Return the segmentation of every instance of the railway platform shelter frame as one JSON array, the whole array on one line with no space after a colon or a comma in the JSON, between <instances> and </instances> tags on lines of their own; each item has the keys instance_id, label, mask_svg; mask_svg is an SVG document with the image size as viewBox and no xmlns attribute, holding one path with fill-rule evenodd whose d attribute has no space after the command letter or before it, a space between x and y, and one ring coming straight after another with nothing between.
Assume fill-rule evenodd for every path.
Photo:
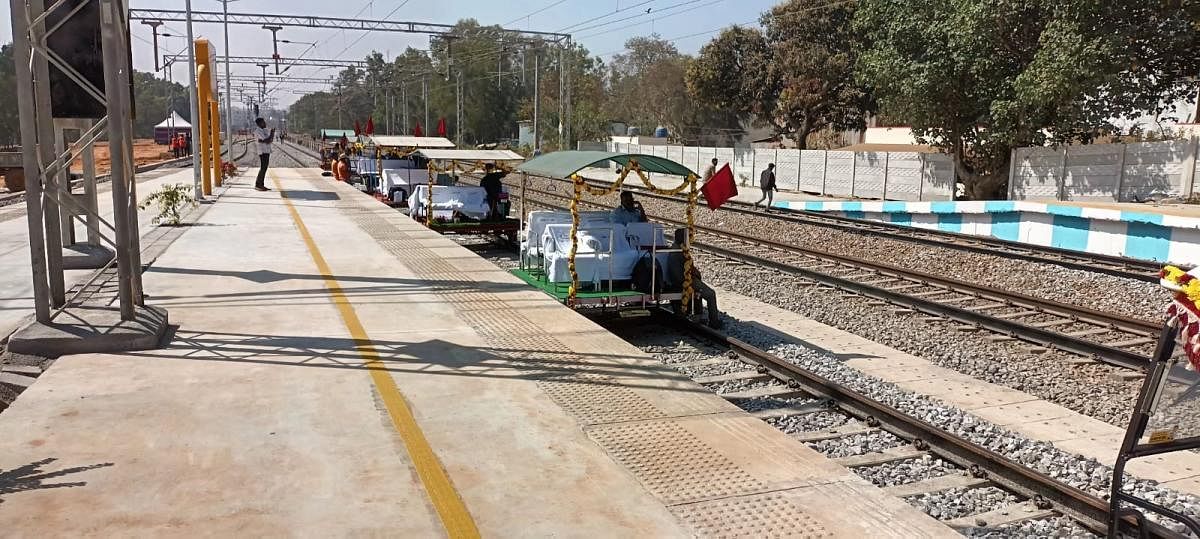
<instances>
[{"instance_id":1,"label":"railway platform shelter frame","mask_svg":"<svg viewBox=\"0 0 1200 539\"><path fill-rule=\"evenodd\" d=\"M522 229L525 213L524 204L529 175L570 180L573 190L570 208L572 220L570 230L570 248L568 254L568 268L571 280L565 299L567 306L574 307L580 302L579 276L574 262L578 249L578 235L580 219L578 206L585 193L594 196L607 196L620 191L631 174L640 179L645 189L653 193L673 196L686 191L688 200L685 210L687 226L687 238L681 249L684 259L682 294L680 300L684 312L688 311L694 296L692 281L693 260L691 246L695 233L694 215L699 193L697 186L698 176L684 165L665 158L650 155L600 151L568 150L545 154L530 160L517 167L521 174L521 209ZM609 187L597 189L589 185L580 173L586 169L607 168L614 163L620 168L617 177ZM659 188L649 179L648 172L684 178L678 185L667 189Z\"/></svg>"},{"instance_id":2,"label":"railway platform shelter frame","mask_svg":"<svg viewBox=\"0 0 1200 539\"><path fill-rule=\"evenodd\" d=\"M146 306L142 289L140 242L133 145L129 15L125 0L96 0L89 2L65 2L61 0L10 0L16 86L22 148L22 160L26 175L26 215L29 232L34 308L34 321L11 335L8 348L13 352L56 356L66 353L153 348L166 330L166 310ZM63 247L77 220L87 229L90 243L111 245L112 255L69 297L65 285ZM74 119L67 122L80 131L73 141L55 140L56 125L64 125L62 118L55 118L51 99L52 69L71 81L80 100L93 100L103 112L98 118ZM98 25L98 55L102 65L101 83L94 82L50 46L50 37L57 32L76 31ZM100 214L96 205L92 148L106 136L109 151L113 206L111 221ZM117 283L116 308L79 308L96 281L113 277ZM84 197L71 193L69 166L78 158L85 160ZM58 317L65 312L71 313L62 323ZM77 22L82 26L69 28L68 22Z\"/></svg>"}]
</instances>

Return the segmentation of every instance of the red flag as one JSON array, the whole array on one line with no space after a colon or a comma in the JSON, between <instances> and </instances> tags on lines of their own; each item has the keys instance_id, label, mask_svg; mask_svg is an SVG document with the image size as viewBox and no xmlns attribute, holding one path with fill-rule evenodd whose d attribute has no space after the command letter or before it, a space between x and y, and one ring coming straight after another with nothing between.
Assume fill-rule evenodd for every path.
<instances>
[{"instance_id":1,"label":"red flag","mask_svg":"<svg viewBox=\"0 0 1200 539\"><path fill-rule=\"evenodd\" d=\"M361 132L362 131L360 123L358 120L355 120L354 128L354 132L357 138Z\"/></svg>"},{"instance_id":2,"label":"red flag","mask_svg":"<svg viewBox=\"0 0 1200 539\"><path fill-rule=\"evenodd\" d=\"M723 167L712 176L700 189L703 194L707 204L710 209L714 210L718 208L727 201L737 196L738 192L736 183L728 163L726 163Z\"/></svg>"},{"instance_id":3,"label":"red flag","mask_svg":"<svg viewBox=\"0 0 1200 539\"><path fill-rule=\"evenodd\" d=\"M440 118L438 122L437 128L437 132L438 136L442 137L446 137L446 124L444 118Z\"/></svg>"},{"instance_id":4,"label":"red flag","mask_svg":"<svg viewBox=\"0 0 1200 539\"><path fill-rule=\"evenodd\" d=\"M417 122L415 127L413 131L413 136L419 137L423 136L423 130L421 125L420 122Z\"/></svg>"},{"instance_id":5,"label":"red flag","mask_svg":"<svg viewBox=\"0 0 1200 539\"><path fill-rule=\"evenodd\" d=\"M370 136L374 133L374 129L373 118L369 116L366 126L366 130L365 131L366 135Z\"/></svg>"}]
</instances>

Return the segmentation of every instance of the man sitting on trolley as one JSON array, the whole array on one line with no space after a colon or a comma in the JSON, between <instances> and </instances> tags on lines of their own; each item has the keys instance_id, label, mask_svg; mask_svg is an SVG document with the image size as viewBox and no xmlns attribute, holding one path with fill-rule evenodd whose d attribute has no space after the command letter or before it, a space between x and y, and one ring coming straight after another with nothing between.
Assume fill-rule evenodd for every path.
<instances>
[{"instance_id":1,"label":"man sitting on trolley","mask_svg":"<svg viewBox=\"0 0 1200 539\"><path fill-rule=\"evenodd\" d=\"M702 281L700 272L693 259L691 284L694 295L689 304L689 309L694 311L699 310L701 299L706 304L708 313L707 321L709 326L715 329L721 329L723 325L717 303L715 290ZM665 278L667 290L684 291L684 267L685 257L681 250L687 242L687 229L680 228L674 231L673 251L668 255L668 259ZM681 302L671 302L676 314L680 314Z\"/></svg>"}]
</instances>

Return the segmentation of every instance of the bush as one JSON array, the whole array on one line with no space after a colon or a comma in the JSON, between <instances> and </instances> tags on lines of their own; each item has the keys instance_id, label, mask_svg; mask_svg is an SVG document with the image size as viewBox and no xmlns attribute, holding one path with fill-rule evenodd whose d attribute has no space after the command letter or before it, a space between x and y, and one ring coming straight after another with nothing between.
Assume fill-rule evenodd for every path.
<instances>
[{"instance_id":1,"label":"bush","mask_svg":"<svg viewBox=\"0 0 1200 539\"><path fill-rule=\"evenodd\" d=\"M192 186L181 183L166 185L149 195L139 206L143 210L153 205L157 206L159 214L152 219L152 223L170 226L178 226L181 222L181 209L186 205L195 206L197 202L191 197Z\"/></svg>"}]
</instances>

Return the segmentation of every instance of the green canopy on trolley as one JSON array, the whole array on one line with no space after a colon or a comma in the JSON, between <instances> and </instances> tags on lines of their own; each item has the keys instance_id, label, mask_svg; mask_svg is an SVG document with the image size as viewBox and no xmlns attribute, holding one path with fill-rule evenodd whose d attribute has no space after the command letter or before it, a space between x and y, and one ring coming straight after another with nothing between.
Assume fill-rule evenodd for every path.
<instances>
[{"instance_id":1,"label":"green canopy on trolley","mask_svg":"<svg viewBox=\"0 0 1200 539\"><path fill-rule=\"evenodd\" d=\"M569 178L580 170L591 167L600 167L607 168L607 162L614 162L623 167L627 167L631 159L635 159L640 169L645 172L665 174L686 177L695 175L693 171L678 163L665 158L642 154L631 154L602 151L580 151L572 150L548 153L532 159L517 167L517 170L531 175L562 179Z\"/></svg>"}]
</instances>

